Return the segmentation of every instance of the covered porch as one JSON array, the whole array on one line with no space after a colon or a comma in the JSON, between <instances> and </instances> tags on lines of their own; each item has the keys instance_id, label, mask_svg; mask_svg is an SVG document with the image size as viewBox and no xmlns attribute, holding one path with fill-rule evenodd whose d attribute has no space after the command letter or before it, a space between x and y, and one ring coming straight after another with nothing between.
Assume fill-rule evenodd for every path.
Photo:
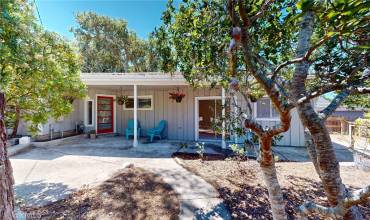
<instances>
[{"instance_id":1,"label":"covered porch","mask_svg":"<svg viewBox=\"0 0 370 220\"><path fill-rule=\"evenodd\" d=\"M163 137L170 140L189 141L207 141L218 142L222 147L226 147L225 123L222 123L222 130L221 134L212 134L210 127L204 126L206 120L220 118L225 116L225 111L221 106L225 106L225 91L221 88L199 88L197 89L190 87L181 74L147 73L140 74L82 74L81 78L88 88L88 98L84 100L83 107L84 123L87 130L96 130L98 134L109 133L117 133L121 135L125 135L130 119L133 123L133 133L131 136L134 147L138 146L140 140L140 136L145 137L148 129L155 127L162 120L166 121L166 126L163 133ZM169 99L169 93L178 91L186 95L179 103L173 100ZM128 101L123 105L118 105L115 99L120 96L128 96ZM205 118L202 114L204 110L210 114L215 114ZM210 136L206 134L210 131Z\"/></svg>"}]
</instances>

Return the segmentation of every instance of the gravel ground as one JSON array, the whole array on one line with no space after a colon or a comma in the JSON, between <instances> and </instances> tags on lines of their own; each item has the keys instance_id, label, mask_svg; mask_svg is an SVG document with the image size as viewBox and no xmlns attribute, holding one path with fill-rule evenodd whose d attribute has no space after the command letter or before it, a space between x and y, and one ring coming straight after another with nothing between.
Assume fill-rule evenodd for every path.
<instances>
[{"instance_id":1,"label":"gravel ground","mask_svg":"<svg viewBox=\"0 0 370 220\"><path fill-rule=\"evenodd\" d=\"M181 160L183 166L189 170L200 176L216 187L230 210L234 219L272 219L272 217L268 201L267 192L258 163L253 160L239 162L234 160L214 161L190 160ZM295 210L304 200L312 200L323 205L327 205L326 198L319 180L312 163L282 162L276 164L279 181L282 187L287 204L286 209L290 219L297 219L297 214ZM370 174L349 166L341 166L341 176L346 186L352 189L358 189L370 183ZM365 205L360 207L367 219L370 219L370 201ZM309 219L321 219L313 217Z\"/></svg>"},{"instance_id":2,"label":"gravel ground","mask_svg":"<svg viewBox=\"0 0 370 220\"><path fill-rule=\"evenodd\" d=\"M118 174L96 187L82 189L74 193L68 198L55 202L43 207L22 207L21 210L26 213L28 218L33 219L113 219L119 220L148 219L152 220L156 219L167 220L178 219L180 209L178 197L172 188L156 175L140 168L127 168Z\"/></svg>"}]
</instances>

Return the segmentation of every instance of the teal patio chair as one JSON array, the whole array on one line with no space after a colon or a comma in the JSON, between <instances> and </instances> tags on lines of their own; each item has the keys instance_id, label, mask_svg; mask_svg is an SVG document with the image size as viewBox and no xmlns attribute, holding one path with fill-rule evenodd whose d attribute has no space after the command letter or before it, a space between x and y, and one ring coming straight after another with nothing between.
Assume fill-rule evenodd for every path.
<instances>
[{"instance_id":1,"label":"teal patio chair","mask_svg":"<svg viewBox=\"0 0 370 220\"><path fill-rule=\"evenodd\" d=\"M153 142L154 137L159 137L160 139L164 138L163 133L165 129L167 122L165 120L161 120L158 124L158 126L154 128L150 129L147 130L146 135L150 138L150 142Z\"/></svg>"},{"instance_id":2,"label":"teal patio chair","mask_svg":"<svg viewBox=\"0 0 370 220\"><path fill-rule=\"evenodd\" d=\"M129 136L134 136L134 121L133 119L129 119L128 121L128 125L125 131L127 141L129 138ZM137 121L137 134L139 138L140 136L141 130L139 121Z\"/></svg>"}]
</instances>

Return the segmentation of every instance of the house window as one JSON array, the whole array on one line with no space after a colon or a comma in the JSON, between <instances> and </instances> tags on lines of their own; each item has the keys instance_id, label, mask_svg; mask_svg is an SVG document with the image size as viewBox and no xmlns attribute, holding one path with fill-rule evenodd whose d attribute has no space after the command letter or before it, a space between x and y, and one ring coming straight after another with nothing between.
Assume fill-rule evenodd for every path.
<instances>
[{"instance_id":1,"label":"house window","mask_svg":"<svg viewBox=\"0 0 370 220\"><path fill-rule=\"evenodd\" d=\"M93 100L86 100L85 105L85 126L93 126L93 116L94 118L93 113L94 115L93 108Z\"/></svg>"},{"instance_id":2,"label":"house window","mask_svg":"<svg viewBox=\"0 0 370 220\"><path fill-rule=\"evenodd\" d=\"M256 108L257 118L277 118L279 117L279 113L277 112L270 99L266 98L263 98L258 100L256 105L257 109Z\"/></svg>"},{"instance_id":3,"label":"house window","mask_svg":"<svg viewBox=\"0 0 370 220\"><path fill-rule=\"evenodd\" d=\"M153 96L149 95L151 96L138 96L138 110L153 110ZM133 110L134 106L134 98L131 96L129 96L127 101L124 106L124 109L127 110Z\"/></svg>"}]
</instances>

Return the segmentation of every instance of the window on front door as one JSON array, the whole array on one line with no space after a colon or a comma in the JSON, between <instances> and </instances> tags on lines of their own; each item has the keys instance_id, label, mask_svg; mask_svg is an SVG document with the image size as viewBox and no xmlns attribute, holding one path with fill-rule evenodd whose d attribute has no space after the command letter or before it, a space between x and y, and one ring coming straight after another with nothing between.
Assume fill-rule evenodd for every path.
<instances>
[{"instance_id":1,"label":"window on front door","mask_svg":"<svg viewBox=\"0 0 370 220\"><path fill-rule=\"evenodd\" d=\"M113 103L114 99L113 97L99 96L97 98L97 132L100 133L111 133L113 132L114 124L114 114Z\"/></svg>"}]
</instances>

